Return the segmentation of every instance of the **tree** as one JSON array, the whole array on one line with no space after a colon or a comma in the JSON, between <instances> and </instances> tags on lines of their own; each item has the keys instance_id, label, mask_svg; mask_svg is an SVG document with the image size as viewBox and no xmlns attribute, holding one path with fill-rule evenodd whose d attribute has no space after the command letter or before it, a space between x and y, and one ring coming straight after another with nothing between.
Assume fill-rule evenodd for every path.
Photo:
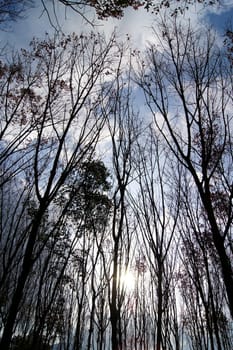
<instances>
[{"instance_id":1,"label":"tree","mask_svg":"<svg viewBox=\"0 0 233 350\"><path fill-rule=\"evenodd\" d=\"M193 185L187 180L181 191L181 213L178 225L181 238L179 246L179 255L181 262L179 267L178 278L180 288L180 292L184 301L182 315L185 331L190 340L194 349L227 349L232 347L231 340L230 327L231 321L228 316L227 304L225 298L225 291L222 279L219 273L219 262L215 247L211 238L211 233L209 230L208 221L205 216L200 200L193 190Z\"/></svg>"},{"instance_id":2,"label":"tree","mask_svg":"<svg viewBox=\"0 0 233 350\"><path fill-rule=\"evenodd\" d=\"M15 350L22 350L22 349L26 350L30 350L32 347L32 345L30 337L29 337L25 339L20 337L21 336L15 336L12 342L12 349ZM35 348L38 350L51 350L51 347L47 344L43 342L43 340L42 338L41 347L37 348L39 347Z\"/></svg>"},{"instance_id":3,"label":"tree","mask_svg":"<svg viewBox=\"0 0 233 350\"><path fill-rule=\"evenodd\" d=\"M154 117L154 125L167 144L171 151L179 162L188 172L200 199L211 234L211 238L218 256L221 272L227 295L231 316L233 316L233 278L231 241L232 237L232 203L233 189L231 180L232 172L232 121L228 113L228 109L231 104L231 98L228 92L228 83L231 78L228 74L228 63L225 56L216 46L214 38L211 32L205 34L199 33L194 33L190 27L184 28L175 21L172 26L164 21L160 26L161 30L157 37L159 42L158 46L151 44L147 52L147 57L140 64L140 70L137 79L144 92L149 107Z\"/></svg>"},{"instance_id":4,"label":"tree","mask_svg":"<svg viewBox=\"0 0 233 350\"><path fill-rule=\"evenodd\" d=\"M31 43L31 51L23 51L22 54L26 61L31 59L30 70L37 69L41 85L36 90L41 97L40 102L35 105L27 103L27 118L39 121L27 136L25 148L31 147L30 162L26 156L28 167L28 180L32 189L33 209L30 213L29 223L23 230L26 239L22 240L19 247L20 253L20 260L16 262L18 271L15 285L12 291L12 297L6 315L1 343L1 348L9 349L15 324L21 303L24 298L27 284L34 265L42 253L50 236L51 231L47 230L41 243L41 236L48 211L70 173L84 161L92 156L106 119L98 113L99 103L105 96L105 90L101 82L101 78L110 63L109 59L114 49L114 36L106 43L102 37L93 34L87 36L74 34L67 37L62 35L47 39L43 41L35 40ZM7 148L10 141L14 143L14 132L9 138L3 138ZM12 242L23 234L17 228L12 238ZM4 105L4 116L8 115L8 107L11 111L11 105ZM22 76L22 86L24 82L24 76ZM61 208L62 213L65 208ZM14 124L10 124L12 128Z\"/></svg>"},{"instance_id":5,"label":"tree","mask_svg":"<svg viewBox=\"0 0 233 350\"><path fill-rule=\"evenodd\" d=\"M73 270L70 275L74 275L74 285L76 289L76 295L77 301L73 303L73 307L77 302L77 309L75 315L76 321L72 328L75 328L74 341L73 349L78 349L85 345L85 323L88 319L86 314L89 307L91 311L89 320L90 324L90 329L87 344L89 350L91 341L94 321L94 315L96 307L95 303L99 293L102 294L101 278L98 282L100 252L105 235L106 228L109 218L111 206L111 201L106 194L110 189L110 184L108 181L109 173L104 165L101 161L91 160L82 163L78 169L71 173L63 187L60 191L58 197L57 204L62 207L67 202L66 215L69 223L72 227L71 231L75 232L75 242L72 248L72 256L79 260L79 264L75 267L70 260L69 265L73 265Z\"/></svg>"},{"instance_id":6,"label":"tree","mask_svg":"<svg viewBox=\"0 0 233 350\"><path fill-rule=\"evenodd\" d=\"M133 229L129 213L129 205L127 197L127 190L132 180L132 166L133 148L136 142L139 131L137 116L131 104L131 95L132 93L130 84L131 68L129 61L127 72L124 69L124 60L128 55L128 43L125 45L119 45L119 59L118 63L111 72L112 77L107 85L109 89L108 98L102 105L102 112L107 118L108 135L110 140L112 165L111 170L113 180L112 191L112 211L111 220L109 224L109 243L111 248L109 256L108 272L109 294L109 305L111 328L112 335L111 340L111 346L112 350L122 349L124 345L124 334L122 328L122 324L123 318L122 314L124 306L125 297L124 288L121 283L122 276L127 270L130 259L130 253L132 246Z\"/></svg>"},{"instance_id":7,"label":"tree","mask_svg":"<svg viewBox=\"0 0 233 350\"><path fill-rule=\"evenodd\" d=\"M138 242L143 242L145 253L148 263L151 275L151 283L154 287L153 303L155 324L155 348L158 350L167 348L172 341L172 333L169 327L171 322L167 322L167 318L170 320L172 316L169 309L171 304L174 302L172 291L174 276L176 253L174 242L174 237L180 205L179 194L175 199L173 195L173 181L169 180L172 176L170 165L171 160L163 146L161 141L153 129L150 126L137 143L137 154L135 162L136 183L140 189L134 199L132 196L132 204L134 208L134 214L137 219L137 232Z\"/></svg>"},{"instance_id":8,"label":"tree","mask_svg":"<svg viewBox=\"0 0 233 350\"><path fill-rule=\"evenodd\" d=\"M32 56L24 54L13 53L9 56L3 49L0 65L1 116L0 123L0 155L1 181L0 186L2 186L20 173L27 172L32 159L32 151L34 144L29 141L31 135L41 120L39 106L41 106L42 100L40 93L37 93L40 87L42 75L38 64L33 67ZM44 145L44 149L50 145Z\"/></svg>"},{"instance_id":9,"label":"tree","mask_svg":"<svg viewBox=\"0 0 233 350\"><path fill-rule=\"evenodd\" d=\"M232 58L233 54L233 31L231 29L227 29L229 30L226 30L224 43L227 51L227 56L231 63L232 66L233 64L233 56Z\"/></svg>"},{"instance_id":10,"label":"tree","mask_svg":"<svg viewBox=\"0 0 233 350\"><path fill-rule=\"evenodd\" d=\"M91 0L71 1L67 0L51 0L52 4L53 4L52 8L56 19L56 3L61 3L66 9L70 9L75 12L82 17L88 22L93 25L93 22L90 21L86 13L89 9L94 9L94 11L98 17L98 18L102 20L111 17L119 19L123 17L126 9L131 8L135 10L143 9L152 13L157 14L163 9L167 9L171 16L182 14L188 9L190 5L197 3L199 4L201 3L205 6L209 6L217 4L221 4L221 0L169 0L171 1L163 0L143 0L145 1L137 0L117 0L105 1L99 0L95 1ZM50 19L51 10L48 5L50 1L42 0L43 5L46 12Z\"/></svg>"},{"instance_id":11,"label":"tree","mask_svg":"<svg viewBox=\"0 0 233 350\"><path fill-rule=\"evenodd\" d=\"M198 3L199 4L210 5L219 4L221 0L173 0L169 1L165 0L148 0L144 1L138 0L127 0L129 1L119 0L104 1L100 0L82 0L78 1L62 0L41 0L43 8L52 24L51 16L53 11L57 19L56 5L60 3L62 5L67 9L70 9L78 14L88 22L91 23L85 13L89 9L94 9L99 19L105 19L110 17L121 18L124 14L126 8L130 7L136 10L140 8L143 8L153 13L158 14L163 9L169 9L170 14L175 15L182 13L192 4ZM8 27L11 22L23 18L26 14L27 10L35 5L35 0L26 0L19 2L15 0L3 0L0 6L0 24L3 29Z\"/></svg>"}]
</instances>

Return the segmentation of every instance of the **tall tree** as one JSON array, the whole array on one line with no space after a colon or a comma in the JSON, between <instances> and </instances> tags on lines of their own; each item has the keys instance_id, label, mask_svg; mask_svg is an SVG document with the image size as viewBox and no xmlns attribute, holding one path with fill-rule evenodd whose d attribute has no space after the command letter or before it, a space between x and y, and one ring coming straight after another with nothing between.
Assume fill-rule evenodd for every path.
<instances>
[{"instance_id":1,"label":"tall tree","mask_svg":"<svg viewBox=\"0 0 233 350\"><path fill-rule=\"evenodd\" d=\"M138 227L137 231L138 241L143 241L145 253L150 267L152 283L155 289L154 303L155 316L156 349L158 350L167 348L172 338L166 319L167 315L170 319L170 312L169 308L171 304L170 299L172 295L172 282L174 278L174 264L176 257L173 240L179 211L179 195L176 199L170 194L173 192L172 183L169 183L169 178L172 178L172 172L170 168L170 160L161 141L153 129L149 127L146 134L139 140L137 148L137 156L135 162L136 182L139 188L138 194L133 200L134 213L137 219Z\"/></svg>"},{"instance_id":2,"label":"tall tree","mask_svg":"<svg viewBox=\"0 0 233 350\"><path fill-rule=\"evenodd\" d=\"M140 71L137 79L144 92L149 107L154 117L154 124L158 131L163 137L171 151L183 167L187 169L190 175L190 181L194 182L197 193L200 198L216 252L220 263L220 268L226 291L230 313L233 318L233 275L231 243L232 239L232 221L233 217L232 204L233 190L231 178L232 174L232 122L229 111L232 101L228 91L231 78L228 74L228 63L225 56L217 47L213 34L209 32L205 33L192 31L191 26L184 28L175 20L173 24L163 21L160 25L161 30L155 38L159 42L155 45L151 44L144 61L140 62Z\"/></svg>"},{"instance_id":3,"label":"tall tree","mask_svg":"<svg viewBox=\"0 0 233 350\"><path fill-rule=\"evenodd\" d=\"M124 292L122 293L121 277L125 272L129 263L131 244L132 229L128 209L127 190L132 180L132 162L133 148L137 139L139 130L138 125L137 115L133 109L131 102L131 97L132 93L130 83L131 68L129 61L127 73L124 69L124 61L127 56L128 59L128 49L126 45L119 46L119 60L117 64L110 73L113 76L108 84L109 88L109 97L106 103L102 105L102 110L107 119L108 132L111 144L112 157L112 175L113 179L112 198L113 206L109 232L111 239L111 248L112 252L110 256L111 261L110 268L109 304L110 308L110 317L112 333L111 345L113 350L122 349L123 347L122 316L121 318L124 299Z\"/></svg>"},{"instance_id":4,"label":"tall tree","mask_svg":"<svg viewBox=\"0 0 233 350\"><path fill-rule=\"evenodd\" d=\"M20 304L23 298L28 279L33 266L44 248L45 244L38 248L38 244L42 224L53 201L69 175L82 161L93 153L105 120L98 112L99 101L105 97L105 91L101 81L101 76L110 63L110 59L114 46L114 36L107 42L99 36L93 34L89 36L73 35L66 37L62 35L51 38L47 38L43 41L35 40L31 43L31 51L23 51L22 55L27 59L30 58L32 63L30 69L35 69L39 71L40 85L37 90L41 98L40 102L35 105L27 104L27 118L40 121L27 137L27 144L32 145L31 152L29 178L30 183L33 189L33 196L35 204L32 212L31 219L25 230L26 238L21 244L21 258L15 285L5 321L1 343L1 347L7 350L9 349L12 335ZM9 140L5 138L6 148ZM5 115L9 110L4 110ZM49 231L47 237L49 240ZM14 133L10 139L14 137Z\"/></svg>"},{"instance_id":5,"label":"tall tree","mask_svg":"<svg viewBox=\"0 0 233 350\"><path fill-rule=\"evenodd\" d=\"M184 321L184 325L186 333L192 344L193 348L208 349L226 349L231 348L231 340L230 329L231 319L229 319L225 295L225 291L221 275L219 272L219 260L211 236L207 219L198 195L194 192L192 183L187 180L185 185L184 181L181 191L181 214L179 220L179 231L181 238L179 246L180 250L180 255L179 280L181 296L184 301L182 317Z\"/></svg>"}]
</instances>

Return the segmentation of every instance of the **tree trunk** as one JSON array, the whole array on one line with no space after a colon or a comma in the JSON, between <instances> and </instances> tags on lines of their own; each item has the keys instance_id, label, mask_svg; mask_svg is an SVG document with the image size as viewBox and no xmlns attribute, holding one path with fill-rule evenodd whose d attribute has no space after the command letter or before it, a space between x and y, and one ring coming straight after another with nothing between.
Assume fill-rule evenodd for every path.
<instances>
[{"instance_id":1,"label":"tree trunk","mask_svg":"<svg viewBox=\"0 0 233 350\"><path fill-rule=\"evenodd\" d=\"M41 206L40 210L39 210L33 223L30 235L27 244L23 261L22 270L18 279L16 289L13 295L12 302L9 311L5 327L3 332L2 339L0 344L0 348L5 350L9 350L14 326L18 311L21 300L23 295L23 291L28 277L30 272L33 265L32 254L33 256L33 251L36 240L37 235L39 226L42 218L46 208Z\"/></svg>"},{"instance_id":2,"label":"tree trunk","mask_svg":"<svg viewBox=\"0 0 233 350\"><path fill-rule=\"evenodd\" d=\"M118 328L119 320L119 312L117 308L117 277L118 265L117 267L118 261L117 257L118 253L118 240L116 237L115 242L114 252L113 273L112 289L111 298L110 310L111 318L110 316L111 321L112 333L112 350L118 350L122 348L120 348L119 339L119 332Z\"/></svg>"}]
</instances>

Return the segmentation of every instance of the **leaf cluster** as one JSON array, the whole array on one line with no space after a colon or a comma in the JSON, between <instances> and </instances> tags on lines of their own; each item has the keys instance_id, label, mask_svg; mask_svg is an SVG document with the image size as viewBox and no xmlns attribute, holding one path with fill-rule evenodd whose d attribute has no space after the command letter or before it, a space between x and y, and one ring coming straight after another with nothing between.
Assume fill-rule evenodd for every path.
<instances>
[{"instance_id":1,"label":"leaf cluster","mask_svg":"<svg viewBox=\"0 0 233 350\"><path fill-rule=\"evenodd\" d=\"M62 4L66 9L68 8L75 12L89 22L89 20L86 16L85 13L88 8L93 8L97 14L98 18L102 20L111 17L121 19L124 15L125 8L132 8L135 10L142 8L155 14L157 14L163 9L169 9L172 16L173 15L181 14L193 4L214 5L220 3L220 0L146 0L143 1L139 0L113 0L109 1L99 0L83 0L79 1L67 0L41 0L42 5L51 23L51 10L48 4L52 3L52 8L55 14L55 17L57 17L55 8L58 3ZM25 18L29 9L35 6L35 0L25 0L21 1L13 0L2 0L0 6L0 29L4 30L8 28L11 23L21 19Z\"/></svg>"},{"instance_id":2,"label":"leaf cluster","mask_svg":"<svg viewBox=\"0 0 233 350\"><path fill-rule=\"evenodd\" d=\"M67 207L66 212L69 218L79 223L79 230L86 229L90 229L94 227L98 230L101 227L106 224L111 206L111 201L106 193L110 190L111 185L108 179L109 173L104 164L98 160L84 161L80 167L72 172L60 192L58 199L56 200L57 204L62 205L66 204Z\"/></svg>"}]
</instances>

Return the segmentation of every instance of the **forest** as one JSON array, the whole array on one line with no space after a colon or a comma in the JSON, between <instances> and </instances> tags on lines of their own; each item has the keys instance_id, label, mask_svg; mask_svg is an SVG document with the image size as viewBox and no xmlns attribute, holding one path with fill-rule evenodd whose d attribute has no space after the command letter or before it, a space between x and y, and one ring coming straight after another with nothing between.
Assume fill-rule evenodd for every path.
<instances>
[{"instance_id":1,"label":"forest","mask_svg":"<svg viewBox=\"0 0 233 350\"><path fill-rule=\"evenodd\" d=\"M60 31L33 39L28 47L12 51L1 45L0 68L0 331L0 350L233 350L233 136L233 32L229 26L221 42L212 28L195 28L188 21L184 24L173 10L172 14L158 16L152 29L153 38L143 50L134 47L129 37L122 41L114 31L108 38L94 30L67 34ZM119 6L117 13L105 7L100 17L121 17L128 5L137 8L146 5L155 12L154 2L126 1L112 1ZM12 21L22 20L25 9L12 5L6 16L4 8L0 6L0 24L7 25ZM59 1L66 6L74 6L71 1ZM86 1L93 6L102 2ZM34 2L24 1L26 7ZM96 11L100 16L100 8L96 6ZM168 6L162 0L161 7Z\"/></svg>"}]
</instances>

